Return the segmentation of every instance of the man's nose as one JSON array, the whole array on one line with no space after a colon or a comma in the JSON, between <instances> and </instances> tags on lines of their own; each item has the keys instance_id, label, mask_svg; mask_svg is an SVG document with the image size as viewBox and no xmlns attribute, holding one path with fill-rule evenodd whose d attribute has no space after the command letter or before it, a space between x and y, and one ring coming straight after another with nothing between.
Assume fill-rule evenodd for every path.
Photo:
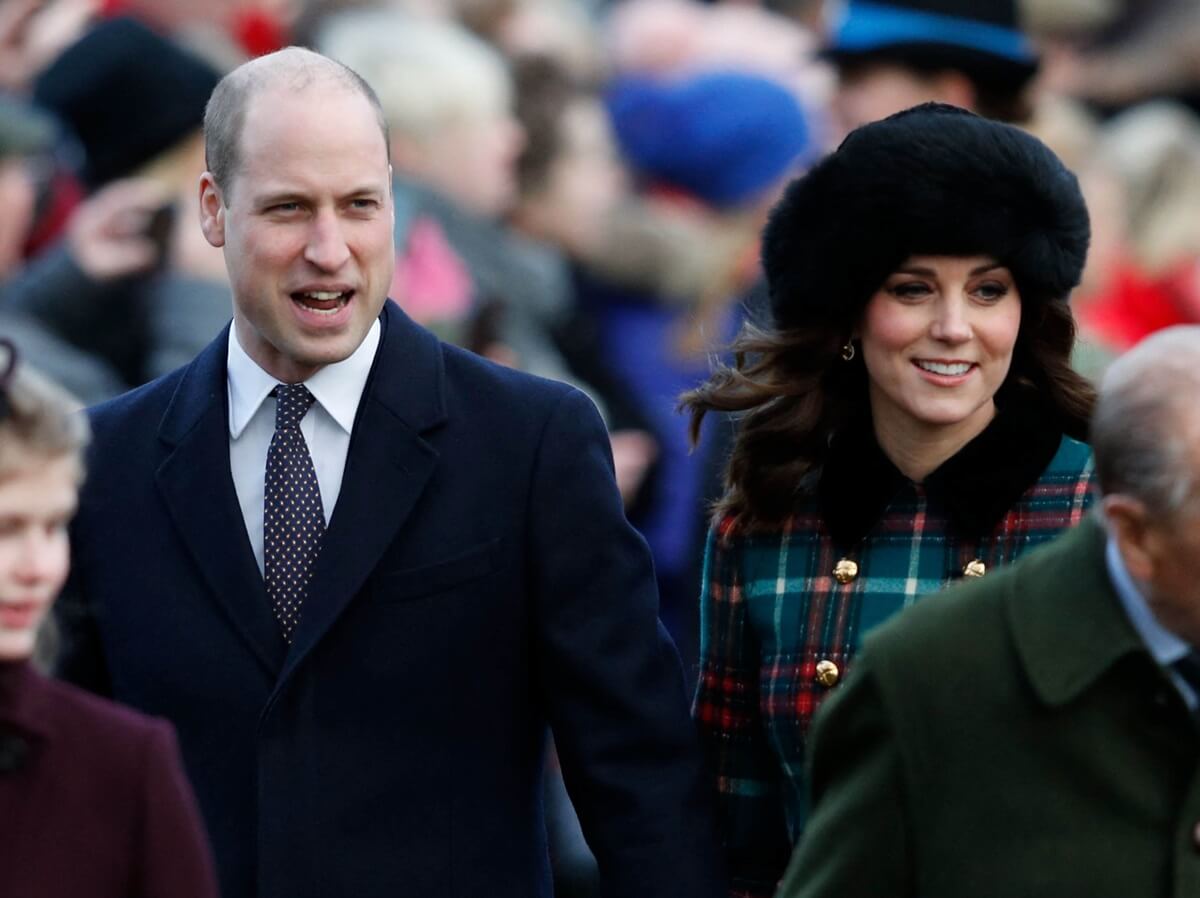
<instances>
[{"instance_id":1,"label":"man's nose","mask_svg":"<svg viewBox=\"0 0 1200 898\"><path fill-rule=\"evenodd\" d=\"M305 249L304 259L323 271L332 272L338 270L349 259L350 251L343 232L343 225L336 213L331 210L319 212L312 220Z\"/></svg>"}]
</instances>

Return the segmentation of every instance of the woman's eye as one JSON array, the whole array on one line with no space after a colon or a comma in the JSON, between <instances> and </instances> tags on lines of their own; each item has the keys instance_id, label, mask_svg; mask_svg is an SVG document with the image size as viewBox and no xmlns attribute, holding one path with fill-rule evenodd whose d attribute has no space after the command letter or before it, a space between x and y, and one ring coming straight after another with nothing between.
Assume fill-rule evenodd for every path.
<instances>
[{"instance_id":1,"label":"woman's eye","mask_svg":"<svg viewBox=\"0 0 1200 898\"><path fill-rule=\"evenodd\" d=\"M911 299L926 296L930 291L928 285L921 282L907 282L895 285L891 288L891 292L897 297Z\"/></svg>"},{"instance_id":2,"label":"woman's eye","mask_svg":"<svg viewBox=\"0 0 1200 898\"><path fill-rule=\"evenodd\" d=\"M999 283L990 282L982 284L976 288L976 294L982 299L989 302L996 301L1002 298L1007 294L1008 290L1006 285Z\"/></svg>"}]
</instances>

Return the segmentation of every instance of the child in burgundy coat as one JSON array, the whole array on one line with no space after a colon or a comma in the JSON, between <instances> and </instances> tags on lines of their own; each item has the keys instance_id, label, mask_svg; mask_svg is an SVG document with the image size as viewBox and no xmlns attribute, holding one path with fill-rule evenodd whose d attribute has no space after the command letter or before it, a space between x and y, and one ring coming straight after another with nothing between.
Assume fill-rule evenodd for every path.
<instances>
[{"instance_id":1,"label":"child in burgundy coat","mask_svg":"<svg viewBox=\"0 0 1200 898\"><path fill-rule=\"evenodd\" d=\"M87 438L86 423L63 393L16 362L12 345L0 340L0 843L4 846L0 868L0 895L38 898L217 898L209 849L170 726L42 676L30 664L40 626L66 577L69 560L67 530L82 473L81 449Z\"/></svg>"}]
</instances>

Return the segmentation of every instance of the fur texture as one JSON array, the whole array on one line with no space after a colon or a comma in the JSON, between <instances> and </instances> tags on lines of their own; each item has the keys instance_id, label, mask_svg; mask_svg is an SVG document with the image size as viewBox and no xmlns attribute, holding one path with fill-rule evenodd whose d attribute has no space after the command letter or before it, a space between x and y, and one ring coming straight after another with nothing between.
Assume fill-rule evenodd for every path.
<instances>
[{"instance_id":1,"label":"fur texture","mask_svg":"<svg viewBox=\"0 0 1200 898\"><path fill-rule=\"evenodd\" d=\"M842 324L848 332L858 320L868 299L900 263L914 254L991 255L1012 271L1024 304L1064 301L1080 280L1090 236L1088 213L1076 178L1042 142L1015 127L991 121L951 106L928 103L858 128L837 149L789 187L772 212L764 233L763 259L775 322L782 328L796 328L819 322Z\"/></svg>"}]
</instances>

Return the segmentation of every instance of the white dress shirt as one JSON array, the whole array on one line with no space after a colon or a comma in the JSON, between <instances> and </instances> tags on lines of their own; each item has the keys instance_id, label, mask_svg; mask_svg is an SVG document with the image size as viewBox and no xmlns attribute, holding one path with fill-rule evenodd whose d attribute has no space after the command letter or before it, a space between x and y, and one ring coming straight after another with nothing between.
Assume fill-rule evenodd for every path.
<instances>
[{"instance_id":1,"label":"white dress shirt","mask_svg":"<svg viewBox=\"0 0 1200 898\"><path fill-rule=\"evenodd\" d=\"M1200 699L1186 682L1170 665L1189 654L1190 648L1186 642L1160 624L1147 604L1137 583L1127 569L1115 542L1110 536L1106 548L1106 563L1110 579L1132 625L1157 663L1164 668L1191 710L1195 711L1200 703Z\"/></svg>"},{"instance_id":2,"label":"white dress shirt","mask_svg":"<svg viewBox=\"0 0 1200 898\"><path fill-rule=\"evenodd\" d=\"M264 568L264 512L266 459L275 424L276 399L269 394L280 383L249 357L236 337L236 320L231 328L227 355L230 463L233 483L260 573ZM325 366L304 383L316 400L301 422L300 428L312 458L319 486L325 520L328 526L340 491L355 416L380 340L381 326L377 319L356 351L345 360Z\"/></svg>"}]
</instances>

